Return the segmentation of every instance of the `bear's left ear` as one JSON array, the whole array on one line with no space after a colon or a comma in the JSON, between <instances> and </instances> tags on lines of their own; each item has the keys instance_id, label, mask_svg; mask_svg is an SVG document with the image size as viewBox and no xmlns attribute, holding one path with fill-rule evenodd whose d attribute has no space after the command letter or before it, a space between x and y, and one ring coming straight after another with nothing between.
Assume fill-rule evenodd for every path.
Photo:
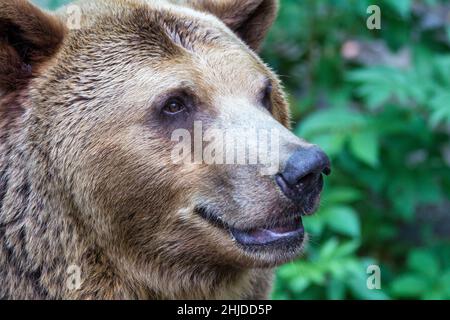
<instances>
[{"instance_id":1,"label":"bear's left ear","mask_svg":"<svg viewBox=\"0 0 450 320\"><path fill-rule=\"evenodd\" d=\"M198 10L208 12L216 16L220 19L255 51L258 51L269 29L275 20L278 10L278 0L249 0L245 1L233 0L187 0L189 5Z\"/></svg>"},{"instance_id":2,"label":"bear's left ear","mask_svg":"<svg viewBox=\"0 0 450 320\"><path fill-rule=\"evenodd\" d=\"M63 40L66 33L66 27L58 18L41 10L25 0L0 0L0 90L15 90L19 84L33 75L38 67L56 54Z\"/></svg>"}]
</instances>

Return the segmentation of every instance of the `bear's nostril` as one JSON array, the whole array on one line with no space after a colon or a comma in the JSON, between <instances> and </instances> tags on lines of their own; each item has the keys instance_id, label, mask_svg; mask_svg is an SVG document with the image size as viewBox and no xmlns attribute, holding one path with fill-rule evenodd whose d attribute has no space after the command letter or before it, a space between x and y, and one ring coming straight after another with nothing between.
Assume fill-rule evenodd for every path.
<instances>
[{"instance_id":1,"label":"bear's nostril","mask_svg":"<svg viewBox=\"0 0 450 320\"><path fill-rule=\"evenodd\" d=\"M296 185L301 187L306 185L312 182L319 177L318 176L318 175L311 173L303 177L298 180Z\"/></svg>"},{"instance_id":2,"label":"bear's nostril","mask_svg":"<svg viewBox=\"0 0 450 320\"><path fill-rule=\"evenodd\" d=\"M313 192L320 192L323 184L322 174L329 175L331 172L329 159L323 151L315 146L307 149L302 148L294 152L292 156L288 160L284 169L281 173L276 176L276 181L283 193L289 198L293 200L298 200Z\"/></svg>"}]
</instances>

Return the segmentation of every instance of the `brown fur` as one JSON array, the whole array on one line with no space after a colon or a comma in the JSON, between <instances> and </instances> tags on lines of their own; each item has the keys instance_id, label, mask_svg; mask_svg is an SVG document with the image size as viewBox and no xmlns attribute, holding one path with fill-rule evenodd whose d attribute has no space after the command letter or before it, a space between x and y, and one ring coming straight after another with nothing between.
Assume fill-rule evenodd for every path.
<instances>
[{"instance_id":1,"label":"brown fur","mask_svg":"<svg viewBox=\"0 0 450 320\"><path fill-rule=\"evenodd\" d=\"M0 87L8 89L16 89L19 84L30 78L33 71L32 67L36 68L50 57L55 54L63 40L66 30L62 22L55 18L45 14L36 8L25 0L2 0L0 6Z\"/></svg>"},{"instance_id":2,"label":"brown fur","mask_svg":"<svg viewBox=\"0 0 450 320\"><path fill-rule=\"evenodd\" d=\"M224 230L214 227L193 213L196 203L213 203L221 218L238 227L271 223L291 207L269 177L259 177L253 167L190 165L174 165L170 160L170 151L173 144L168 137L177 124L161 123L153 109L166 94L180 88L195 95L201 110L191 119L228 126L236 122L244 127L255 121L281 127L285 135L285 151L304 144L288 132L289 118L283 92L278 80L251 49L257 50L275 17L277 2L268 0L234 1L229 0L156 2L140 0L99 0L78 2L83 11L82 29L69 31L62 23L67 18L63 9L57 18L19 0L2 0L0 9L0 114L0 298L51 299L89 299L266 298L271 288L272 267L296 257L299 251L247 252L238 247ZM272 79L274 86L272 116L255 106L265 78ZM81 266L82 287L71 291L66 285L69 265Z\"/></svg>"}]
</instances>

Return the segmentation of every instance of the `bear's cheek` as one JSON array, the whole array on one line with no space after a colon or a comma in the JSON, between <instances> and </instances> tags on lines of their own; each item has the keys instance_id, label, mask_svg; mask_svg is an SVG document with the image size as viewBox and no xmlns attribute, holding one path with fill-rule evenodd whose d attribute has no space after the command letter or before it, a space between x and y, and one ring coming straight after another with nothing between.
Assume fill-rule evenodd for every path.
<instances>
[{"instance_id":1,"label":"bear's cheek","mask_svg":"<svg viewBox=\"0 0 450 320\"><path fill-rule=\"evenodd\" d=\"M81 181L87 180L91 183L84 183L86 188L91 188L90 197L95 202L100 202L102 206L108 207L108 212L123 210L142 212L154 212L160 210L168 210L170 206L177 206L173 199L183 197L179 201L185 203L189 202L201 181L205 181L204 177L205 167L201 166L181 163L177 164L172 162L171 155L172 142L162 139L134 134L136 135L121 135L100 141L92 151L87 155L83 172L78 172Z\"/></svg>"}]
</instances>

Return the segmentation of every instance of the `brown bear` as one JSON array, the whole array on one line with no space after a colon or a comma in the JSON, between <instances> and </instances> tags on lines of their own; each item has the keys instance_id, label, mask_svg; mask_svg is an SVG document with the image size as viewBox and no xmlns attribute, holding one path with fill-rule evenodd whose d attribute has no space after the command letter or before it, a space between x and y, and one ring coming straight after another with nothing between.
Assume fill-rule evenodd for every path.
<instances>
[{"instance_id":1,"label":"brown bear","mask_svg":"<svg viewBox=\"0 0 450 320\"><path fill-rule=\"evenodd\" d=\"M270 293L273 268L298 257L306 240L301 217L315 212L323 185L323 175L330 172L329 160L319 148L298 138L290 132L288 108L280 81L256 54L276 15L278 4L276 0L93 0L80 1L55 13L45 12L24 0L0 0L0 299L266 299ZM263 174L261 163L250 163L190 161L174 161L174 150L181 142L172 137L178 129L191 134L205 133L212 128L237 133L237 140L244 140L254 128L276 131L279 143L267 149L279 155L277 171ZM203 139L199 148L207 147L213 142ZM256 138L258 146L263 144L261 136Z\"/></svg>"}]
</instances>

